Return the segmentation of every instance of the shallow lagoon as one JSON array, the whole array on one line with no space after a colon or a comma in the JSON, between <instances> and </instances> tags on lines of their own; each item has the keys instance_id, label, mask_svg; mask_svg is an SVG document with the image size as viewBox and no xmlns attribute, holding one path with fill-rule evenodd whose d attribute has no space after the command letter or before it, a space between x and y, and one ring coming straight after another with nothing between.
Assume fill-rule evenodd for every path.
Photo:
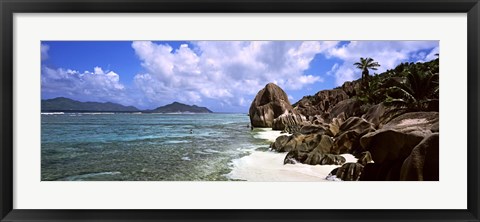
<instances>
[{"instance_id":1,"label":"shallow lagoon","mask_svg":"<svg viewBox=\"0 0 480 222\"><path fill-rule=\"evenodd\" d=\"M275 153L268 150L269 145L281 132L268 129L258 129L250 130L248 114L162 114L98 113L94 114L78 113L43 113L42 118L42 166L41 170L42 180L82 180L123 181L220 181L237 180L260 181L323 181L327 173L336 166L311 166L302 164L290 165L283 165L283 159L286 153Z\"/></svg>"}]
</instances>

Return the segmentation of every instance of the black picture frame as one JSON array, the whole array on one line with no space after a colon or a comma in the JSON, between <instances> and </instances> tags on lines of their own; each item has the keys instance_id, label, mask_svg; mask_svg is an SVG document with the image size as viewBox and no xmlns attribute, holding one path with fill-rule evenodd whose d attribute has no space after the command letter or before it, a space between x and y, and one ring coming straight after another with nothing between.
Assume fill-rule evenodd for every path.
<instances>
[{"instance_id":1,"label":"black picture frame","mask_svg":"<svg viewBox=\"0 0 480 222\"><path fill-rule=\"evenodd\" d=\"M480 5L478 0L336 0L218 0L80 0L0 0L1 22L1 36L0 47L2 51L0 63L1 100L0 171L0 221L229 221L369 221L376 220L407 221L479 221L479 163L480 158L478 150L479 140L478 130L479 92L479 26ZM301 13L313 12L318 13L412 13L416 12L429 13L467 13L468 39L468 150L468 209L464 210L29 210L13 209L13 124L13 13L83 13L81 12L96 13L169 13L173 12L192 13L246 13L288 13L292 12Z\"/></svg>"}]
</instances>

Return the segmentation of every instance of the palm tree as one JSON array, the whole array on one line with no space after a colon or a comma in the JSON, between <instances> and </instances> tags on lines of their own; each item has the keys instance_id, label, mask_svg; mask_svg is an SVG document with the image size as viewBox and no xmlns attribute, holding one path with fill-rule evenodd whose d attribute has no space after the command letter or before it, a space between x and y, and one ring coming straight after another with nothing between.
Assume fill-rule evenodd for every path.
<instances>
[{"instance_id":1,"label":"palm tree","mask_svg":"<svg viewBox=\"0 0 480 222\"><path fill-rule=\"evenodd\" d=\"M439 93L439 75L430 71L425 71L417 69L412 70L407 72L406 78L395 86L388 88L387 98L386 103L392 105L405 108L409 111L429 111L438 109Z\"/></svg>"},{"instance_id":2,"label":"palm tree","mask_svg":"<svg viewBox=\"0 0 480 222\"><path fill-rule=\"evenodd\" d=\"M370 58L365 58L361 57L359 62L354 63L353 65L357 66L355 67L362 70L362 82L365 87L366 85L367 80L368 82L369 74L369 69L376 70L378 69L375 67L379 67L381 65L377 62L374 62L374 59Z\"/></svg>"}]
</instances>

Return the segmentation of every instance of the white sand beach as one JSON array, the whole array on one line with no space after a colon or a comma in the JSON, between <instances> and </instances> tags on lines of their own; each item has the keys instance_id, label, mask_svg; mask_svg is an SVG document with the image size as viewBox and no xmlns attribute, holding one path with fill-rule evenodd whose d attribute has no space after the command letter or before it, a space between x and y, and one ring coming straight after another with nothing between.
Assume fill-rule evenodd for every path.
<instances>
[{"instance_id":1,"label":"white sand beach","mask_svg":"<svg viewBox=\"0 0 480 222\"><path fill-rule=\"evenodd\" d=\"M292 181L329 181L325 178L331 171L340 166L336 165L311 165L298 163L296 164L283 164L286 153L280 153L272 151L253 151L250 155L234 160L232 165L233 169L227 176L232 179L237 179L249 181L262 181L266 182L283 181L287 182ZM275 131L268 128L260 130L254 137L274 142L277 137L281 135L280 131ZM357 160L352 154L344 154L340 156L346 157L346 162L356 162Z\"/></svg>"}]
</instances>

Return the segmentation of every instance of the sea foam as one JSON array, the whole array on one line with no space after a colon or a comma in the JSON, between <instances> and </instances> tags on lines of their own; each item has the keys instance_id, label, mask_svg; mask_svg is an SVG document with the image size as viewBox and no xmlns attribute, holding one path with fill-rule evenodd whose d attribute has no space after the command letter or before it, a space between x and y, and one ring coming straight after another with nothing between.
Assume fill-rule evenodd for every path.
<instances>
[{"instance_id":1,"label":"sea foam","mask_svg":"<svg viewBox=\"0 0 480 222\"><path fill-rule=\"evenodd\" d=\"M281 133L281 131L277 130L272 130L272 128L256 128L254 129L255 133L253 136L254 138L267 140L270 142L275 142L276 138L280 136L281 135L291 135L286 133Z\"/></svg>"},{"instance_id":2,"label":"sea foam","mask_svg":"<svg viewBox=\"0 0 480 222\"><path fill-rule=\"evenodd\" d=\"M41 115L62 115L65 113L63 112L41 112Z\"/></svg>"},{"instance_id":3,"label":"sea foam","mask_svg":"<svg viewBox=\"0 0 480 222\"><path fill-rule=\"evenodd\" d=\"M233 160L231 164L232 171L226 175L228 178L236 180L257 181L269 182L282 181L286 182L295 181L328 181L326 178L332 170L341 166L337 165L311 165L298 163L296 164L283 164L287 153L280 153L272 151L263 151L253 150L250 155L237 159ZM266 140L273 143L279 135L291 135L289 134L282 134L281 131L272 130L271 128L262 128L258 129L254 129L254 138ZM352 154L342 154L341 156L345 157L346 162L356 162L357 160Z\"/></svg>"},{"instance_id":4,"label":"sea foam","mask_svg":"<svg viewBox=\"0 0 480 222\"><path fill-rule=\"evenodd\" d=\"M181 158L182 160L187 161L191 161L190 157L186 156L185 156Z\"/></svg>"}]
</instances>

